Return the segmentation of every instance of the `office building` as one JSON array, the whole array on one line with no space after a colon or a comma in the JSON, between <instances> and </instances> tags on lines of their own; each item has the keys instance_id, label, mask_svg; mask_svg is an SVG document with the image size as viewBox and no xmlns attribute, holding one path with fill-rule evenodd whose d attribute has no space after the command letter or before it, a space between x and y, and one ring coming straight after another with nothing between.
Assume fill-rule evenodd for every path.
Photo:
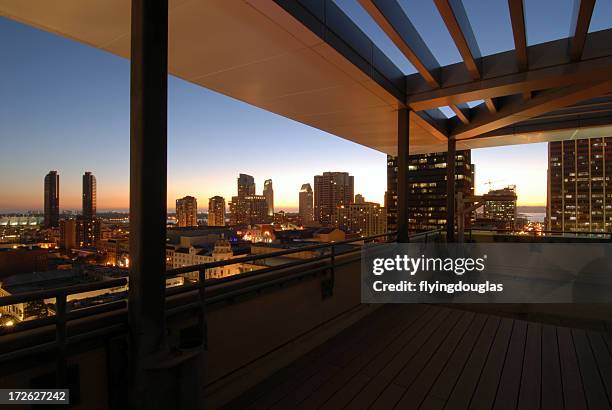
<instances>
[{"instance_id":1,"label":"office building","mask_svg":"<svg viewBox=\"0 0 612 410\"><path fill-rule=\"evenodd\" d=\"M446 176L447 152L409 155L409 186L407 202L408 206L408 225L410 231L423 231L444 228L446 224L446 205L447 197ZM471 150L466 150L456 151L455 192L462 192L464 196L474 195L474 167L471 163ZM387 209L387 222L389 230L397 230L397 161L395 157L387 156L387 190L385 198ZM470 216L465 215L465 226L469 226Z\"/></svg>"},{"instance_id":2,"label":"office building","mask_svg":"<svg viewBox=\"0 0 612 410\"><path fill-rule=\"evenodd\" d=\"M361 197L362 201L349 204L342 205L337 208L334 226L348 234L357 234L361 236L369 236L387 233L387 221L386 210L377 203L367 202Z\"/></svg>"},{"instance_id":3,"label":"office building","mask_svg":"<svg viewBox=\"0 0 612 410\"><path fill-rule=\"evenodd\" d=\"M177 227L193 227L198 225L197 220L197 198L190 196L186 196L176 200L176 211Z\"/></svg>"},{"instance_id":4,"label":"office building","mask_svg":"<svg viewBox=\"0 0 612 410\"><path fill-rule=\"evenodd\" d=\"M345 172L325 172L321 175L314 176L314 206L315 220L324 226L331 225L334 221L337 208L342 205L353 203L354 198L354 177Z\"/></svg>"},{"instance_id":5,"label":"office building","mask_svg":"<svg viewBox=\"0 0 612 410\"><path fill-rule=\"evenodd\" d=\"M299 194L299 213L300 223L304 226L312 226L314 223L313 191L310 184L308 183L302 185Z\"/></svg>"},{"instance_id":6,"label":"office building","mask_svg":"<svg viewBox=\"0 0 612 410\"><path fill-rule=\"evenodd\" d=\"M263 195L266 199L267 209L267 215L271 217L275 216L274 215L274 195L272 182L271 178L264 181L264 184Z\"/></svg>"},{"instance_id":7,"label":"office building","mask_svg":"<svg viewBox=\"0 0 612 410\"><path fill-rule=\"evenodd\" d=\"M209 197L208 214L208 226L225 226L225 199L220 196L215 196L210 198Z\"/></svg>"},{"instance_id":8,"label":"office building","mask_svg":"<svg viewBox=\"0 0 612 410\"><path fill-rule=\"evenodd\" d=\"M44 227L59 227L59 176L57 171L51 171L44 177Z\"/></svg>"},{"instance_id":9,"label":"office building","mask_svg":"<svg viewBox=\"0 0 612 410\"><path fill-rule=\"evenodd\" d=\"M548 172L547 229L555 231L612 232L612 137L606 137L552 142L548 143Z\"/></svg>"},{"instance_id":10,"label":"office building","mask_svg":"<svg viewBox=\"0 0 612 410\"><path fill-rule=\"evenodd\" d=\"M61 249L68 250L73 249L77 247L77 221L74 219L62 219L59 224L60 230L60 241L59 245Z\"/></svg>"},{"instance_id":11,"label":"office building","mask_svg":"<svg viewBox=\"0 0 612 410\"><path fill-rule=\"evenodd\" d=\"M513 185L501 189L489 191L484 202L483 213L483 217L493 223L497 228L504 229L514 229L517 216L517 202L516 187Z\"/></svg>"}]
</instances>

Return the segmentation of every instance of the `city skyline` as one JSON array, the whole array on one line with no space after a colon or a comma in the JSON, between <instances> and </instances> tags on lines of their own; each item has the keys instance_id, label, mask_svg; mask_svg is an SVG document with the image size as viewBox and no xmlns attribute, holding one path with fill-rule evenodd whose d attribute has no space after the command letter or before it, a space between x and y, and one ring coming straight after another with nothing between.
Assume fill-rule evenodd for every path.
<instances>
[{"instance_id":1,"label":"city skyline","mask_svg":"<svg viewBox=\"0 0 612 410\"><path fill-rule=\"evenodd\" d=\"M0 197L0 212L19 212L43 209L39 178L51 169L57 169L62 178L61 210L79 209L81 203L79 177L83 169L89 169L99 178L98 209L103 210L128 210L129 92L129 61L60 37L34 29L0 17L0 45L7 62L0 67L3 89L13 104L0 112L0 135L7 136L4 147L8 152L16 152L0 164L0 189L11 194ZM300 185L313 182L313 176L326 171L345 171L355 176L355 192L363 194L368 200L383 203L386 183L386 155L381 153L169 76L169 102L168 209L173 210L175 199L189 194L205 200L217 195L230 199L233 194L235 175L242 171L254 176L258 185L263 186L264 179L273 179L275 188L275 206L280 210L298 210ZM519 205L546 205L546 143L474 150L472 155L476 170L476 194L488 188L484 183L489 180L517 185ZM237 155L236 144L223 142L237 140L249 147L236 161L222 161L225 156ZM201 157L212 146L216 155L207 155L204 162ZM518 170L513 163L519 158L522 164ZM295 155L307 157L295 162ZM11 178L17 171L20 179Z\"/></svg>"}]
</instances>

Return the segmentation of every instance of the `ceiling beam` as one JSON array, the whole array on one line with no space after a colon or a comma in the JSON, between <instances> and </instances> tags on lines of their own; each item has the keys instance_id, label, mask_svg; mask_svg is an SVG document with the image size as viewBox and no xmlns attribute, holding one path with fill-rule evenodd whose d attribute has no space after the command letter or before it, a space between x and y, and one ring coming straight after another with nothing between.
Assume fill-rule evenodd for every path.
<instances>
[{"instance_id":1,"label":"ceiling beam","mask_svg":"<svg viewBox=\"0 0 612 410\"><path fill-rule=\"evenodd\" d=\"M517 64L520 71L525 71L528 67L527 42L527 37L525 23L524 5L522 0L508 0L508 5L510 14L513 33L516 54Z\"/></svg>"},{"instance_id":2,"label":"ceiling beam","mask_svg":"<svg viewBox=\"0 0 612 410\"><path fill-rule=\"evenodd\" d=\"M401 7L398 2L385 0L359 0L360 4L423 77L428 84L433 88L438 88L440 84L437 78L437 71L440 65L431 52Z\"/></svg>"},{"instance_id":3,"label":"ceiling beam","mask_svg":"<svg viewBox=\"0 0 612 410\"><path fill-rule=\"evenodd\" d=\"M459 104L452 104L449 106L456 115L457 117L462 123L467 124L470 122L470 110L469 106L465 103L461 103Z\"/></svg>"},{"instance_id":4,"label":"ceiling beam","mask_svg":"<svg viewBox=\"0 0 612 410\"><path fill-rule=\"evenodd\" d=\"M409 118L413 119L416 124L429 133L438 140L445 143L448 141L448 120L444 114L437 108L431 110L416 112Z\"/></svg>"},{"instance_id":5,"label":"ceiling beam","mask_svg":"<svg viewBox=\"0 0 612 410\"><path fill-rule=\"evenodd\" d=\"M465 65L472 78L477 81L481 76L477 61L481 55L477 42L461 0L434 0L436 6L457 48L463 59Z\"/></svg>"},{"instance_id":6,"label":"ceiling beam","mask_svg":"<svg viewBox=\"0 0 612 410\"><path fill-rule=\"evenodd\" d=\"M406 76L407 104L415 111L465 102L499 97L515 94L521 94L526 91L534 91L567 86L572 84L606 80L612 77L612 53L607 45L612 44L612 28L587 34L587 43L594 45L585 49L585 54L582 60L574 62L570 60L568 51L569 37L546 43L528 46L528 55L538 56L538 60L530 59L529 69L525 71L518 70L514 50L487 56L481 58L481 66L486 67L480 81L473 81L466 71L463 62L440 67L442 83L440 88L432 90L418 73Z\"/></svg>"},{"instance_id":7,"label":"ceiling beam","mask_svg":"<svg viewBox=\"0 0 612 410\"><path fill-rule=\"evenodd\" d=\"M595 4L595 0L574 0L573 16L572 17L570 33L571 40L570 47L570 57L572 61L577 61L581 60L591 19Z\"/></svg>"},{"instance_id":8,"label":"ceiling beam","mask_svg":"<svg viewBox=\"0 0 612 410\"><path fill-rule=\"evenodd\" d=\"M491 113L495 113L497 112L497 108L495 102L492 98L485 98L484 100L486 107L489 111Z\"/></svg>"},{"instance_id":9,"label":"ceiling beam","mask_svg":"<svg viewBox=\"0 0 612 410\"><path fill-rule=\"evenodd\" d=\"M602 95L612 90L612 79L604 82L574 85L560 89L546 91L525 102L520 96L508 97L508 103L501 106L496 114L487 113L473 118L470 124L459 124L450 132L457 140L473 138L500 128L544 114L551 111Z\"/></svg>"}]
</instances>

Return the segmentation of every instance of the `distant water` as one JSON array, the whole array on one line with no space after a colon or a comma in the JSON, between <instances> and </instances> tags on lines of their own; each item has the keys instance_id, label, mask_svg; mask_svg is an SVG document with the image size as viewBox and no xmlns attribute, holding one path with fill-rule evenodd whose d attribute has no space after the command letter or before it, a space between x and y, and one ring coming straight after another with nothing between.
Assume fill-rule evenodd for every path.
<instances>
[{"instance_id":1,"label":"distant water","mask_svg":"<svg viewBox=\"0 0 612 410\"><path fill-rule=\"evenodd\" d=\"M522 212L521 215L523 215L527 216L528 220L532 222L544 222L544 221L546 214L545 212Z\"/></svg>"}]
</instances>

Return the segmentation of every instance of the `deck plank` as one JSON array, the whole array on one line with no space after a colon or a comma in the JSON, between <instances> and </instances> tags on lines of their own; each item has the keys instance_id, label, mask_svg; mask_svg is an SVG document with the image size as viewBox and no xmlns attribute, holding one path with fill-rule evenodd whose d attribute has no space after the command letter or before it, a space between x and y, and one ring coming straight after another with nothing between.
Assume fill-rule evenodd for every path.
<instances>
[{"instance_id":1,"label":"deck plank","mask_svg":"<svg viewBox=\"0 0 612 410\"><path fill-rule=\"evenodd\" d=\"M485 409L490 409L493 407L495 396L499 386L499 382L505 361L514 324L514 320L505 318L501 323L492 346L490 354L486 361L479 381L470 404L469 408L474 410Z\"/></svg>"},{"instance_id":2,"label":"deck plank","mask_svg":"<svg viewBox=\"0 0 612 410\"><path fill-rule=\"evenodd\" d=\"M612 355L607 347L602 334L590 331L587 333L593 352L597 359L598 366L607 394L609 401L612 397Z\"/></svg>"},{"instance_id":3,"label":"deck plank","mask_svg":"<svg viewBox=\"0 0 612 410\"><path fill-rule=\"evenodd\" d=\"M570 329L561 327L557 329L557 332L562 380L564 403L565 410L586 410L587 406L579 368L575 350Z\"/></svg>"},{"instance_id":4,"label":"deck plank","mask_svg":"<svg viewBox=\"0 0 612 410\"><path fill-rule=\"evenodd\" d=\"M573 338L583 383L586 398L589 409L612 409L608 400L604 385L588 339L585 331L581 329L573 329L572 334Z\"/></svg>"},{"instance_id":5,"label":"deck plank","mask_svg":"<svg viewBox=\"0 0 612 410\"><path fill-rule=\"evenodd\" d=\"M541 410L564 410L564 405L559 351L557 337L557 331L555 327L550 325L544 325L542 331L542 376L541 399Z\"/></svg>"},{"instance_id":6,"label":"deck plank","mask_svg":"<svg viewBox=\"0 0 612 410\"><path fill-rule=\"evenodd\" d=\"M431 410L450 409L538 409L549 410L612 409L612 334L540 324L430 305L388 305L379 309L271 376L224 407L232 409L261 408L338 409L386 408Z\"/></svg>"},{"instance_id":7,"label":"deck plank","mask_svg":"<svg viewBox=\"0 0 612 410\"><path fill-rule=\"evenodd\" d=\"M482 315L479 315L471 326L465 339L463 339L437 379L433 384L429 391L425 400L421 406L424 409L439 409L443 408L451 393L460 375L473 352L479 340L489 340L488 334L491 339L499 324L499 319Z\"/></svg>"},{"instance_id":8,"label":"deck plank","mask_svg":"<svg viewBox=\"0 0 612 410\"><path fill-rule=\"evenodd\" d=\"M272 385L260 392L241 408L258 409L265 409L269 408L288 395L292 394L312 377L316 377L322 368L328 365L337 355L348 352L358 356L364 343L381 336L377 332L389 327L391 322L390 313L394 311L399 314L398 308L388 308L374 312L366 317L361 324L346 332L350 336L337 338L330 342L328 350L321 350L318 358L314 358L309 354L305 355L312 359L306 362L300 361L298 365L291 365L271 376Z\"/></svg>"},{"instance_id":9,"label":"deck plank","mask_svg":"<svg viewBox=\"0 0 612 410\"><path fill-rule=\"evenodd\" d=\"M361 381L365 380L369 381L369 377L365 375L360 376L358 381L353 380L362 368L382 353L392 348L392 345L402 338L403 335L408 334L418 325L419 321L425 323L436 313L437 309L430 309L426 308L418 311L412 310L410 315L397 326L394 331L384 338L378 338L375 342L370 345L365 347L365 351L361 354L340 372L335 375L316 391L296 407L296 409L310 409L317 408L327 401L332 395L349 382L353 385Z\"/></svg>"},{"instance_id":10,"label":"deck plank","mask_svg":"<svg viewBox=\"0 0 612 410\"><path fill-rule=\"evenodd\" d=\"M520 387L521 376L523 372L523 363L525 352L525 344L527 336L527 323L522 321L515 321L513 330L508 350L505 364L503 368L499 385L495 399L494 410L516 410Z\"/></svg>"},{"instance_id":11,"label":"deck plank","mask_svg":"<svg viewBox=\"0 0 612 410\"><path fill-rule=\"evenodd\" d=\"M401 408L412 407L416 407L417 403L408 398L406 403L398 403L397 401L402 398L408 388L421 372L429 360L441 344L445 341L449 334L455 331L456 327L467 314L465 313L460 313L457 315L448 317L443 326L441 326L435 331L427 342L410 359L403 368L372 405L381 408L390 408L397 405ZM400 389L404 390L398 395Z\"/></svg>"},{"instance_id":12,"label":"deck plank","mask_svg":"<svg viewBox=\"0 0 612 410\"><path fill-rule=\"evenodd\" d=\"M443 342L427 362L424 363L419 370L413 365L411 370L409 366L399 375L395 383L409 387L398 405L401 409L406 407L418 408L425 398L429 390L442 371L445 365L455 351L460 345L468 330L474 322L477 315L473 313L467 313L461 317L461 319L448 335ZM414 371L412 375L408 373Z\"/></svg>"},{"instance_id":13,"label":"deck plank","mask_svg":"<svg viewBox=\"0 0 612 410\"><path fill-rule=\"evenodd\" d=\"M542 365L542 325L535 323L529 323L527 331L527 337L524 356L523 369L518 405L518 409L541 409Z\"/></svg>"},{"instance_id":14,"label":"deck plank","mask_svg":"<svg viewBox=\"0 0 612 410\"><path fill-rule=\"evenodd\" d=\"M368 408L392 381L410 359L414 356L421 346L427 342L432 334L444 323L449 316L456 316L458 312L454 312L449 309L443 309L440 314L428 323L407 343L403 347L385 366L358 395L354 397L347 407L353 409Z\"/></svg>"}]
</instances>

